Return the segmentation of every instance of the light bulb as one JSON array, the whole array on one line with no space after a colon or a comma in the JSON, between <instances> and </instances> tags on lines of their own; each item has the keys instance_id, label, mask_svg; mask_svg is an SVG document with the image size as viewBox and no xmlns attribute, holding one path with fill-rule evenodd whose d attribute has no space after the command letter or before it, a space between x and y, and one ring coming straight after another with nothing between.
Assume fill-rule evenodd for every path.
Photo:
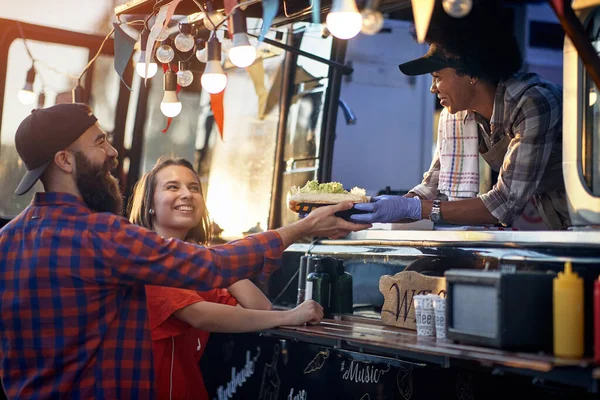
<instances>
[{"instance_id":1,"label":"light bulb","mask_svg":"<svg viewBox=\"0 0 600 400\"><path fill-rule=\"evenodd\" d=\"M204 48L200 49L200 47L196 52L196 57L200 62L205 63L207 62L207 56L206 49Z\"/></svg>"},{"instance_id":2,"label":"light bulb","mask_svg":"<svg viewBox=\"0 0 600 400\"><path fill-rule=\"evenodd\" d=\"M45 95L43 91L41 91L38 96L38 109L43 109L45 105Z\"/></svg>"},{"instance_id":3,"label":"light bulb","mask_svg":"<svg viewBox=\"0 0 600 400\"><path fill-rule=\"evenodd\" d=\"M331 34L340 39L348 39L352 38L358 34L362 27L362 17L356 6L355 0L334 0L333 5L326 19L327 27Z\"/></svg>"},{"instance_id":4,"label":"light bulb","mask_svg":"<svg viewBox=\"0 0 600 400\"><path fill-rule=\"evenodd\" d=\"M21 103L25 105L32 104L35 100L35 93L34 93L32 88L26 88L31 85L28 85L26 83L25 87L18 92L18 99Z\"/></svg>"},{"instance_id":5,"label":"light bulb","mask_svg":"<svg viewBox=\"0 0 600 400\"><path fill-rule=\"evenodd\" d=\"M444 9L446 13L452 17L457 18L461 18L466 16L471 11L473 4L472 0L443 0L442 4Z\"/></svg>"},{"instance_id":6,"label":"light bulb","mask_svg":"<svg viewBox=\"0 0 600 400\"><path fill-rule=\"evenodd\" d=\"M229 57L232 63L238 67L243 68L250 66L256 59L256 49L250 45L247 34L247 30L246 19L242 10L236 8L230 17L229 26L232 33L232 46L229 50Z\"/></svg>"},{"instance_id":7,"label":"light bulb","mask_svg":"<svg viewBox=\"0 0 600 400\"><path fill-rule=\"evenodd\" d=\"M225 16L221 13L217 11L209 11L207 15L209 15L203 18L203 22L205 26L208 30L214 31L216 27L220 25L225 19Z\"/></svg>"},{"instance_id":8,"label":"light bulb","mask_svg":"<svg viewBox=\"0 0 600 400\"><path fill-rule=\"evenodd\" d=\"M163 43L157 48L156 53L156 57L158 61L164 64L171 62L174 58L175 54L173 48L169 45L165 43Z\"/></svg>"},{"instance_id":9,"label":"light bulb","mask_svg":"<svg viewBox=\"0 0 600 400\"><path fill-rule=\"evenodd\" d=\"M589 100L588 98L589 105L590 107L594 105L596 102L598 97L597 92L593 89L591 89L589 93Z\"/></svg>"},{"instance_id":10,"label":"light bulb","mask_svg":"<svg viewBox=\"0 0 600 400\"><path fill-rule=\"evenodd\" d=\"M34 102L35 98L35 94L33 90L33 84L35 80L35 76L36 72L33 65L28 71L26 75L26 82L23 88L19 91L17 96L19 100L22 104L30 104Z\"/></svg>"},{"instance_id":11,"label":"light bulb","mask_svg":"<svg viewBox=\"0 0 600 400\"><path fill-rule=\"evenodd\" d=\"M158 67L156 63L152 62L148 63L147 74L146 73L146 67L145 58L146 52L141 50L138 63L136 65L136 71L140 77L145 78L151 78L158 72Z\"/></svg>"},{"instance_id":12,"label":"light bulb","mask_svg":"<svg viewBox=\"0 0 600 400\"><path fill-rule=\"evenodd\" d=\"M219 60L209 60L207 64L206 68L201 78L201 83L203 88L208 92L212 94L219 93L225 89L227 82L227 77L224 73Z\"/></svg>"},{"instance_id":13,"label":"light bulb","mask_svg":"<svg viewBox=\"0 0 600 400\"><path fill-rule=\"evenodd\" d=\"M187 23L180 23L179 25L180 33L175 37L174 44L177 49L182 52L187 52L191 50L194 46L195 42L194 38L191 34L191 25Z\"/></svg>"},{"instance_id":14,"label":"light bulb","mask_svg":"<svg viewBox=\"0 0 600 400\"><path fill-rule=\"evenodd\" d=\"M174 72L170 71L167 71L164 76L164 94L163 99L160 105L161 112L168 117L176 117L180 113L182 109L182 105L177 96L177 78Z\"/></svg>"},{"instance_id":15,"label":"light bulb","mask_svg":"<svg viewBox=\"0 0 600 400\"><path fill-rule=\"evenodd\" d=\"M383 26L384 22L383 14L382 16L381 12L370 9L364 8L361 13L362 17L362 24L361 33L368 35L374 35L378 33Z\"/></svg>"},{"instance_id":16,"label":"light bulb","mask_svg":"<svg viewBox=\"0 0 600 400\"><path fill-rule=\"evenodd\" d=\"M181 112L182 108L182 104L179 100L175 91L165 91L163 99L160 105L161 112L167 117L174 117L178 116Z\"/></svg>"},{"instance_id":17,"label":"light bulb","mask_svg":"<svg viewBox=\"0 0 600 400\"><path fill-rule=\"evenodd\" d=\"M177 73L177 82L180 86L185 87L189 86L193 81L194 77L193 73L189 69L189 62L181 61L179 63L179 70Z\"/></svg>"},{"instance_id":18,"label":"light bulb","mask_svg":"<svg viewBox=\"0 0 600 400\"><path fill-rule=\"evenodd\" d=\"M250 66L256 59L256 50L249 42L246 33L240 33L233 34L233 40L232 38L233 45L229 52L229 57L232 63L238 67L243 68Z\"/></svg>"}]
</instances>

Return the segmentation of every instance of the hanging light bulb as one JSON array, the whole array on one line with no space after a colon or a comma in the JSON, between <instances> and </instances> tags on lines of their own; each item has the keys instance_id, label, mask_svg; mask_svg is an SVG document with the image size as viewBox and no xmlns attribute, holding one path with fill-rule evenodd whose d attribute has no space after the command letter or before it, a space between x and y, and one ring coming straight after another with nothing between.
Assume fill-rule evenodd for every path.
<instances>
[{"instance_id":1,"label":"hanging light bulb","mask_svg":"<svg viewBox=\"0 0 600 400\"><path fill-rule=\"evenodd\" d=\"M194 42L195 44L194 38L191 34L192 26L188 23L180 23L179 26L180 33L175 37L174 44L177 49L182 52L186 52L190 51L194 46Z\"/></svg>"},{"instance_id":2,"label":"hanging light bulb","mask_svg":"<svg viewBox=\"0 0 600 400\"><path fill-rule=\"evenodd\" d=\"M384 19L382 14L379 10L379 6L380 0L368 0L366 7L361 11L362 19L362 24L361 33L368 35L374 35L378 33L382 28L384 23Z\"/></svg>"},{"instance_id":3,"label":"hanging light bulb","mask_svg":"<svg viewBox=\"0 0 600 400\"><path fill-rule=\"evenodd\" d=\"M158 67L156 63L152 61L146 66L146 48L149 35L149 31L146 29L144 29L141 34L140 43L140 55L138 61L136 65L136 71L140 77L144 78L151 78L158 72Z\"/></svg>"},{"instance_id":4,"label":"hanging light bulb","mask_svg":"<svg viewBox=\"0 0 600 400\"><path fill-rule=\"evenodd\" d=\"M177 77L175 73L171 71L167 71L164 75L164 96L160 106L161 111L165 116L170 117L175 117L180 114L182 109L182 105L178 98L177 93Z\"/></svg>"},{"instance_id":5,"label":"hanging light bulb","mask_svg":"<svg viewBox=\"0 0 600 400\"><path fill-rule=\"evenodd\" d=\"M193 82L194 76L192 72L189 68L191 62L183 61L179 61L178 67L177 78L177 84L183 87L187 87Z\"/></svg>"},{"instance_id":6,"label":"hanging light bulb","mask_svg":"<svg viewBox=\"0 0 600 400\"><path fill-rule=\"evenodd\" d=\"M356 5L355 0L333 0L333 5L326 19L327 26L332 35L340 39L348 39L352 38L358 34L362 27L362 17Z\"/></svg>"},{"instance_id":7,"label":"hanging light bulb","mask_svg":"<svg viewBox=\"0 0 600 400\"><path fill-rule=\"evenodd\" d=\"M205 63L207 62L206 49L206 47L203 39L198 39L196 43L196 57L200 62Z\"/></svg>"},{"instance_id":8,"label":"hanging light bulb","mask_svg":"<svg viewBox=\"0 0 600 400\"><path fill-rule=\"evenodd\" d=\"M157 48L156 53L156 57L158 61L164 64L171 62L174 59L175 53L173 49L170 45L172 41L166 40L161 43L161 45Z\"/></svg>"},{"instance_id":9,"label":"hanging light bulb","mask_svg":"<svg viewBox=\"0 0 600 400\"><path fill-rule=\"evenodd\" d=\"M209 40L206 45L207 61L205 70L201 78L202 87L208 92L212 94L219 93L224 90L227 83L227 78L221 66L221 45L217 38L213 35Z\"/></svg>"},{"instance_id":10,"label":"hanging light bulb","mask_svg":"<svg viewBox=\"0 0 600 400\"><path fill-rule=\"evenodd\" d=\"M36 72L33 65L28 71L26 77L26 82L24 86L18 93L18 98L21 103L25 105L34 103L35 98L35 94L33 90L33 84L35 80L35 76Z\"/></svg>"},{"instance_id":11,"label":"hanging light bulb","mask_svg":"<svg viewBox=\"0 0 600 400\"><path fill-rule=\"evenodd\" d=\"M72 102L75 103L85 103L85 92L82 86L78 83L76 87L72 90Z\"/></svg>"},{"instance_id":12,"label":"hanging light bulb","mask_svg":"<svg viewBox=\"0 0 600 400\"><path fill-rule=\"evenodd\" d=\"M247 34L247 30L246 19L242 10L238 8L234 10L230 18L230 26L233 34L232 39L232 47L229 51L229 57L232 63L238 67L243 68L250 66L256 59L256 50L249 42Z\"/></svg>"},{"instance_id":13,"label":"hanging light bulb","mask_svg":"<svg viewBox=\"0 0 600 400\"><path fill-rule=\"evenodd\" d=\"M38 104L37 108L39 109L43 109L45 105L45 95L42 88L42 90L38 96Z\"/></svg>"},{"instance_id":14,"label":"hanging light bulb","mask_svg":"<svg viewBox=\"0 0 600 400\"><path fill-rule=\"evenodd\" d=\"M597 101L598 95L595 89L595 88L592 87L589 92L589 95L588 104L590 107L594 105L595 105L596 101Z\"/></svg>"},{"instance_id":15,"label":"hanging light bulb","mask_svg":"<svg viewBox=\"0 0 600 400\"><path fill-rule=\"evenodd\" d=\"M473 4L472 0L443 0L442 4L444 9L449 16L456 18L460 18L464 17L469 14L472 8Z\"/></svg>"},{"instance_id":16,"label":"hanging light bulb","mask_svg":"<svg viewBox=\"0 0 600 400\"><path fill-rule=\"evenodd\" d=\"M225 16L221 13L216 10L211 0L206 5L207 14L204 16L203 21L204 24L207 29L213 31L225 20Z\"/></svg>"}]
</instances>

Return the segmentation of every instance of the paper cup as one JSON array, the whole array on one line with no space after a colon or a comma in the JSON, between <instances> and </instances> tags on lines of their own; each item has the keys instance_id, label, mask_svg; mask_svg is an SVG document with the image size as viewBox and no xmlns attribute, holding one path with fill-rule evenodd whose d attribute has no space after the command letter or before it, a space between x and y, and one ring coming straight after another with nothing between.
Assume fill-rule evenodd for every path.
<instances>
[{"instance_id":1,"label":"paper cup","mask_svg":"<svg viewBox=\"0 0 600 400\"><path fill-rule=\"evenodd\" d=\"M439 296L433 300L433 305L435 317L436 335L437 338L446 338L447 326L445 316L446 318L446 299Z\"/></svg>"},{"instance_id":2,"label":"paper cup","mask_svg":"<svg viewBox=\"0 0 600 400\"><path fill-rule=\"evenodd\" d=\"M435 337L435 317L432 298L427 295L415 295L413 298L416 318L417 334L419 336L428 336Z\"/></svg>"}]
</instances>

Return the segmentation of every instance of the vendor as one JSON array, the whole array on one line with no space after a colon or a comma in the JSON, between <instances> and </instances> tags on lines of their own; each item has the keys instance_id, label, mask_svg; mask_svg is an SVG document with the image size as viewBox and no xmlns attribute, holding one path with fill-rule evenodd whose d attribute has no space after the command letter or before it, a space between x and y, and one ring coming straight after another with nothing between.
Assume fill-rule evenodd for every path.
<instances>
[{"instance_id":1,"label":"vendor","mask_svg":"<svg viewBox=\"0 0 600 400\"><path fill-rule=\"evenodd\" d=\"M464 30L453 34L431 27L427 37L430 48L424 56L400 65L400 70L407 75L431 74L433 79L431 91L438 97L442 106L451 114L466 111L465 122L469 121L477 123L479 141L478 150L482 157L498 175L497 183L487 192L475 198L448 202L421 199L414 192L404 196L377 196L372 203L356 204L355 208L369 213L351 216L355 222L396 222L407 218L415 220L429 217L432 221L463 225L500 224L508 226L519 217L532 196L548 229L563 229L570 226L562 168L562 89L534 73L517 73L521 67L522 61L516 40L512 34L507 35L492 27L469 34Z\"/></svg>"}]
</instances>

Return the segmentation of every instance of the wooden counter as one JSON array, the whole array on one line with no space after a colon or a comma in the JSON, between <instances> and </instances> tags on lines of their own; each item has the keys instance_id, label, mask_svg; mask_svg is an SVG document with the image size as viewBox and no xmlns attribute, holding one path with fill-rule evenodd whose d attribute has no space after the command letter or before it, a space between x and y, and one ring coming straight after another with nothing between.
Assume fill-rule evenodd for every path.
<instances>
[{"instance_id":1,"label":"wooden counter","mask_svg":"<svg viewBox=\"0 0 600 400\"><path fill-rule=\"evenodd\" d=\"M380 353L394 354L400 357L404 355L416 360L421 359L425 356L438 356L448 361L443 363L449 365L450 360L465 360L474 361L490 367L499 366L543 372L549 372L558 367L577 367L590 370L591 375L598 376L598 371L594 371L592 359L571 359L559 358L549 355L506 351L490 348L458 344L448 340L417 336L415 331L382 325L379 321L353 317L342 320L325 319L317 326L286 326L270 331L279 336L288 336L309 341L313 338L330 339L335 342L342 342L355 348L367 347L371 349L377 348ZM339 347L346 347L339 343Z\"/></svg>"}]
</instances>

